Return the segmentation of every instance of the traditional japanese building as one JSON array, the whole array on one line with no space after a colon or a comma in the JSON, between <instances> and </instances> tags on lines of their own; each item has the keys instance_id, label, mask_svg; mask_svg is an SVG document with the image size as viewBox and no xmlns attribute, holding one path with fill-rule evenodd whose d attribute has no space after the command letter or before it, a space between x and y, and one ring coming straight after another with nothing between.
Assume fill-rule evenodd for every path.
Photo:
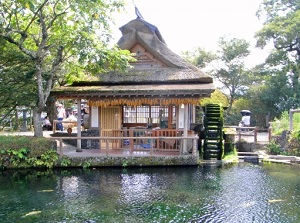
<instances>
[{"instance_id":1,"label":"traditional japanese building","mask_svg":"<svg viewBox=\"0 0 300 223\"><path fill-rule=\"evenodd\" d=\"M67 86L56 88L51 91L51 97L61 100L69 99L82 100L86 100L90 111L87 129L92 130L99 130L99 136L123 136L125 131L127 131L137 129L145 129L150 130L152 136L186 136L191 129L190 124L195 121L195 105L200 105L199 99L209 97L214 90L213 79L208 75L204 73L194 66L184 60L168 48L164 40L157 27L138 17L120 28L122 36L118 42L119 48L126 49L135 54L136 61L131 63L132 67L123 72L118 72L114 71L106 74L99 74L99 81L85 82L74 82L71 86ZM179 149L179 147L170 140L165 144L171 144L170 149ZM121 148L124 142L115 145ZM160 150L160 146L154 143L156 148ZM184 147L182 151L186 152L188 150ZM153 135L153 131L158 131L154 134ZM137 132L133 134L136 136Z\"/></svg>"}]
</instances>

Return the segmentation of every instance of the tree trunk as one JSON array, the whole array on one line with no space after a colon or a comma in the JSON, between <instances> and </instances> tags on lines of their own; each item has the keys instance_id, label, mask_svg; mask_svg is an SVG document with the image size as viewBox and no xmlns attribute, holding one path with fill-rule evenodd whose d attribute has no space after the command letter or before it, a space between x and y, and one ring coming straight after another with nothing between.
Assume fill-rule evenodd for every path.
<instances>
[{"instance_id":1,"label":"tree trunk","mask_svg":"<svg viewBox=\"0 0 300 223\"><path fill-rule=\"evenodd\" d=\"M34 131L34 136L37 137L43 137L43 131L41 117L41 113L40 109L37 108L39 107L35 107L33 110L33 115Z\"/></svg>"},{"instance_id":2,"label":"tree trunk","mask_svg":"<svg viewBox=\"0 0 300 223\"><path fill-rule=\"evenodd\" d=\"M54 121L57 117L57 112L55 104L55 98L48 98L48 99L46 103L46 108L47 114L51 123L53 124L53 119Z\"/></svg>"}]
</instances>

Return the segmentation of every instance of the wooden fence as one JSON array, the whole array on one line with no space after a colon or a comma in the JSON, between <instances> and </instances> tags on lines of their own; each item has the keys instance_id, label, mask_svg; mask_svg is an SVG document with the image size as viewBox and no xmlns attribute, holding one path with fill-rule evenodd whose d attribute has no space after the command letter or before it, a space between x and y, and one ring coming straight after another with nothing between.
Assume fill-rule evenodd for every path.
<instances>
[{"instance_id":1,"label":"wooden fence","mask_svg":"<svg viewBox=\"0 0 300 223\"><path fill-rule=\"evenodd\" d=\"M185 137L184 136L178 137L166 137L162 136L158 137L148 137L144 136L132 137L122 137L118 136L114 137L98 137L100 136L92 137L85 136L79 137L50 137L59 142L59 146L58 150L60 155L63 155L63 140L68 140L72 139L76 140L81 146L81 140L99 140L100 150L104 149L106 151L106 155L109 155L110 151L118 149L129 149L130 153L134 151L149 151L151 156L156 151L163 151L170 152L170 150L165 150L162 148L158 148L155 146L155 142L159 141L178 140L180 145L177 149L171 151L178 151L179 155L183 155L183 148L184 140L191 142L185 144L190 145L192 152L191 150L192 155L197 156L198 141L199 137L196 135L193 136L189 136ZM116 147L114 144L118 141L123 141L128 140L134 142L124 147ZM145 141L149 142L149 146L147 148L143 147L139 144L141 140L145 140ZM77 148L77 152L82 151L81 147Z\"/></svg>"},{"instance_id":2,"label":"wooden fence","mask_svg":"<svg viewBox=\"0 0 300 223\"><path fill-rule=\"evenodd\" d=\"M258 142L270 142L272 135L271 128L266 129L268 130L262 131L260 130L256 127L248 127L230 126L224 126L224 128L230 128L235 129L235 132L233 134L235 135L235 139L236 141L240 141L244 140L244 141L257 143Z\"/></svg>"}]
</instances>

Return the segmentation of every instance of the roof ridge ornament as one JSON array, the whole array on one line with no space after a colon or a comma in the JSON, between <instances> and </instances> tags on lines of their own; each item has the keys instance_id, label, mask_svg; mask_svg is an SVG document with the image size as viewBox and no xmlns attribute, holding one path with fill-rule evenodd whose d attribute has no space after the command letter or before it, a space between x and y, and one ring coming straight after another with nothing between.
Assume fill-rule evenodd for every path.
<instances>
[{"instance_id":1,"label":"roof ridge ornament","mask_svg":"<svg viewBox=\"0 0 300 223\"><path fill-rule=\"evenodd\" d=\"M144 19L140 12L136 6L135 4L135 13L137 16L137 18L144 20Z\"/></svg>"}]
</instances>

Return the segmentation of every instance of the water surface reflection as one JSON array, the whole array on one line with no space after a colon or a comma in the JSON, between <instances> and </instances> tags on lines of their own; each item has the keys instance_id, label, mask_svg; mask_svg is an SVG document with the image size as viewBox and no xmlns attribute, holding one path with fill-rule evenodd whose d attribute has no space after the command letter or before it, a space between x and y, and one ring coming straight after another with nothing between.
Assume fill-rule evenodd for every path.
<instances>
[{"instance_id":1,"label":"water surface reflection","mask_svg":"<svg viewBox=\"0 0 300 223\"><path fill-rule=\"evenodd\" d=\"M78 169L47 171L30 171L2 172L0 179L1 188L0 193L0 218L2 223L11 222L119 222L231 222L300 222L299 206L300 202L300 184L299 167L277 164L256 165L244 163L224 166L214 166L155 168L127 168L126 170L117 168L91 169L86 170Z\"/></svg>"}]
</instances>

